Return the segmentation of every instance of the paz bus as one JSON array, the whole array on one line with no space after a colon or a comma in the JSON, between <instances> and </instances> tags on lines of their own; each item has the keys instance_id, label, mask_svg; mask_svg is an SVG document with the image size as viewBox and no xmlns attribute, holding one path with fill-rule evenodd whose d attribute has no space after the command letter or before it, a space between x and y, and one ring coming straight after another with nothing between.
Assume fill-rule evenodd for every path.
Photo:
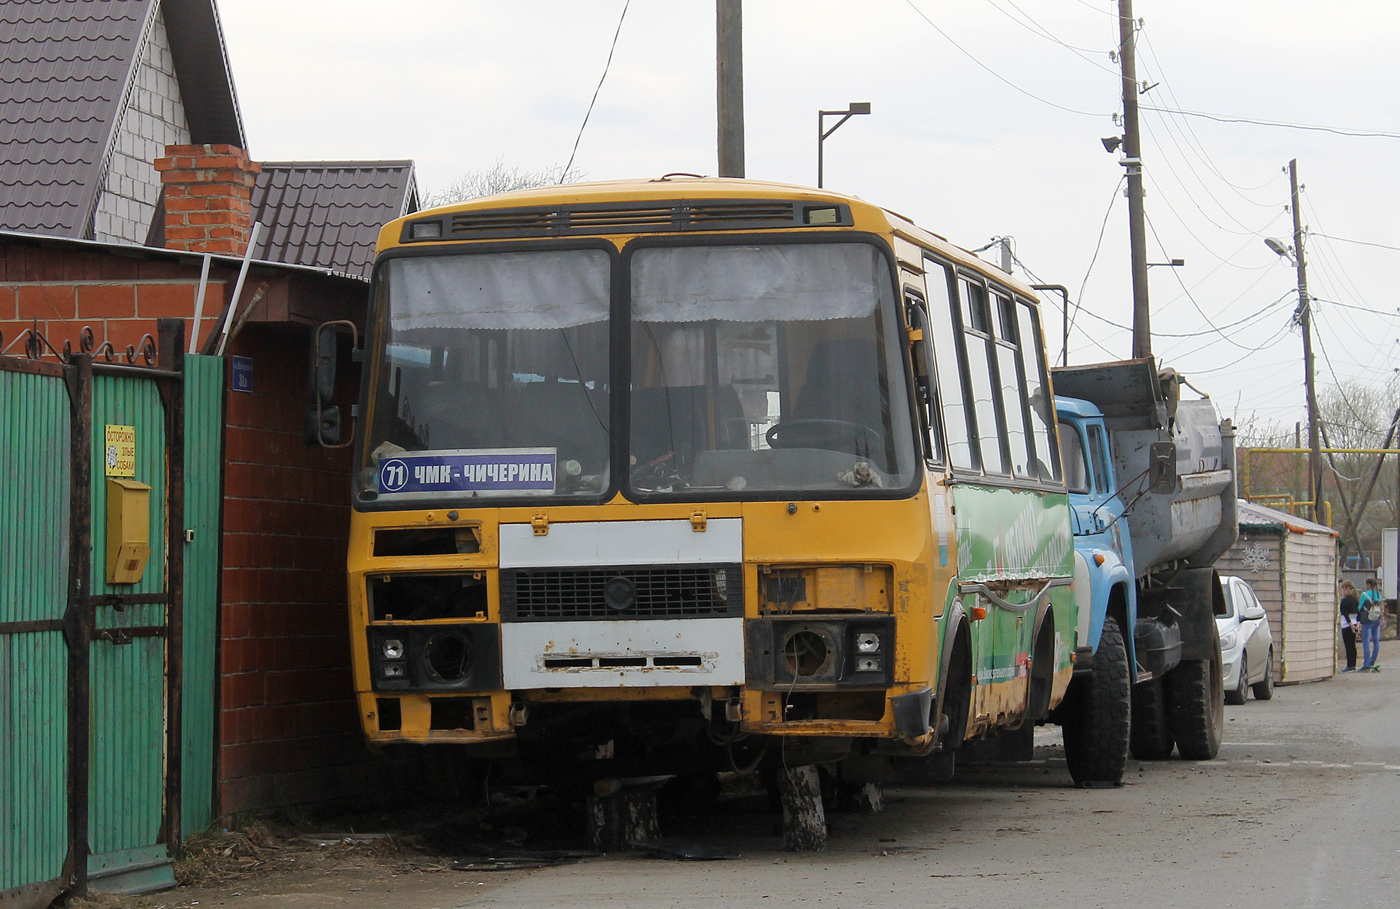
<instances>
[{"instance_id":1,"label":"paz bus","mask_svg":"<svg viewBox=\"0 0 1400 909\"><path fill-rule=\"evenodd\" d=\"M608 777L822 764L856 786L886 779L892 760L923 758L947 770L958 747L979 738L1023 743L1066 695L1077 645L1072 538L1037 303L1031 288L893 212L833 192L761 182L671 175L660 179L561 186L505 194L410 215L384 226L378 240L358 414L348 570L354 677L361 721L370 743L455 744L536 772Z\"/></svg>"}]
</instances>

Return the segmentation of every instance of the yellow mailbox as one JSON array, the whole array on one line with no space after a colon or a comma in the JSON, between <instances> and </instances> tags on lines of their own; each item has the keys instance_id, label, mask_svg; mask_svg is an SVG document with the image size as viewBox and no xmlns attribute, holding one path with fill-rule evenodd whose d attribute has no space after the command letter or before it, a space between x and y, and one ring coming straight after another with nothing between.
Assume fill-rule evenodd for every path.
<instances>
[{"instance_id":1,"label":"yellow mailbox","mask_svg":"<svg viewBox=\"0 0 1400 909\"><path fill-rule=\"evenodd\" d=\"M134 584L142 579L150 552L149 535L150 485L127 478L109 477L106 484L107 488L106 579L108 584Z\"/></svg>"}]
</instances>

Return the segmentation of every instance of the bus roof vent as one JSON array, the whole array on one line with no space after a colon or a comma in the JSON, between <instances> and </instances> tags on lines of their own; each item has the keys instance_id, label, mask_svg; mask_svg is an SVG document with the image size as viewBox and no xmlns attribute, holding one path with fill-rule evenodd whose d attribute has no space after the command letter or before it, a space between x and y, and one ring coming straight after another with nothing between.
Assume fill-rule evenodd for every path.
<instances>
[{"instance_id":1,"label":"bus roof vent","mask_svg":"<svg viewBox=\"0 0 1400 909\"><path fill-rule=\"evenodd\" d=\"M675 232L849 226L853 223L848 205L836 203L817 203L782 200L695 200L658 203L647 201L505 209L477 209L451 214L446 231L413 229L416 222L406 224L401 242L449 239L514 238L622 233Z\"/></svg>"}]
</instances>

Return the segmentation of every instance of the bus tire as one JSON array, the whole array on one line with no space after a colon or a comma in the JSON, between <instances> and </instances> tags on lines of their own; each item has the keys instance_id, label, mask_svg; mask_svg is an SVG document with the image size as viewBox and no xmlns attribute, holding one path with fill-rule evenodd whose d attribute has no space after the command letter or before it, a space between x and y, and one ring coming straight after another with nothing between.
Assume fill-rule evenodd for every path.
<instances>
[{"instance_id":1,"label":"bus tire","mask_svg":"<svg viewBox=\"0 0 1400 909\"><path fill-rule=\"evenodd\" d=\"M1214 657L1203 660L1183 660L1165 679L1164 686L1169 720L1181 757L1188 760L1212 760L1218 754L1224 727L1224 706L1222 668L1217 636L1212 628L1216 643Z\"/></svg>"},{"instance_id":2,"label":"bus tire","mask_svg":"<svg viewBox=\"0 0 1400 909\"><path fill-rule=\"evenodd\" d=\"M1138 760L1163 760L1171 757L1175 742L1166 713L1162 681L1158 678L1134 686L1132 694L1132 711L1130 741L1130 755Z\"/></svg>"},{"instance_id":3,"label":"bus tire","mask_svg":"<svg viewBox=\"0 0 1400 909\"><path fill-rule=\"evenodd\" d=\"M1128 752L1130 733L1130 691L1129 668L1126 644L1115 618L1109 615L1105 620L1091 674L1076 681L1072 704L1062 728L1064 747L1069 772L1076 785L1121 784Z\"/></svg>"}]
</instances>

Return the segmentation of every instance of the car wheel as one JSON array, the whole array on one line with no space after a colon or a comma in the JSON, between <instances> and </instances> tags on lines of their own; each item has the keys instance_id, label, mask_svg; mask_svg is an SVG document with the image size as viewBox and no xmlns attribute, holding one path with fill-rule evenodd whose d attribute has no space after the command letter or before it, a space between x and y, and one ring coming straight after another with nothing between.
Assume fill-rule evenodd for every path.
<instances>
[{"instance_id":1,"label":"car wheel","mask_svg":"<svg viewBox=\"0 0 1400 909\"><path fill-rule=\"evenodd\" d=\"M1257 700L1266 701L1272 699L1274 689L1273 668L1273 659L1274 653L1271 645L1266 662L1266 668L1263 678L1252 686L1254 696Z\"/></svg>"},{"instance_id":2,"label":"car wheel","mask_svg":"<svg viewBox=\"0 0 1400 909\"><path fill-rule=\"evenodd\" d=\"M1224 692L1224 700L1227 705L1241 705L1245 703L1249 689L1247 657L1242 650L1239 665L1237 685L1231 690Z\"/></svg>"}]
</instances>

